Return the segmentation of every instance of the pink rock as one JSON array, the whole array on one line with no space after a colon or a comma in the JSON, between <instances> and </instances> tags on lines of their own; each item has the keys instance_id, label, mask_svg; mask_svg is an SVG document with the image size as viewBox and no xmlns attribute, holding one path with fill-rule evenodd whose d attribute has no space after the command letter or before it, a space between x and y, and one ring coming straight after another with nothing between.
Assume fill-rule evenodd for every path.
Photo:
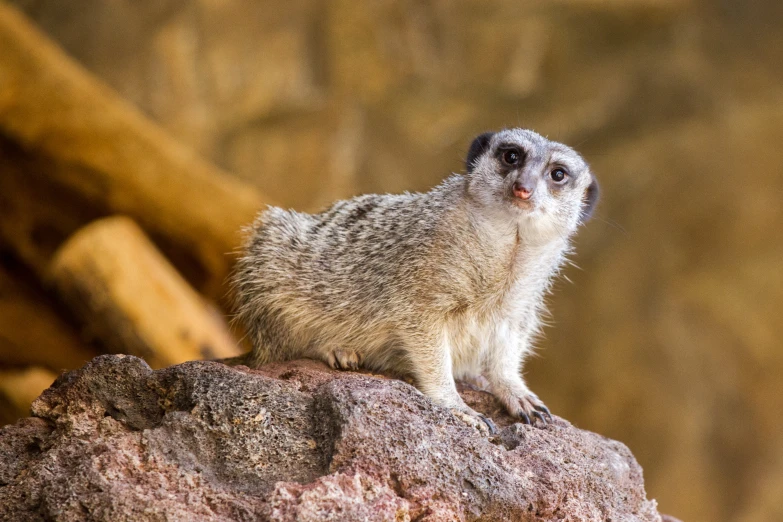
<instances>
[{"instance_id":1,"label":"pink rock","mask_svg":"<svg viewBox=\"0 0 783 522\"><path fill-rule=\"evenodd\" d=\"M65 374L33 404L33 416L0 430L0 520L216 520L345 521L386 520L402 521L503 520L535 521L564 520L661 521L655 502L646 498L641 469L625 445L576 428L559 418L544 428L515 423L487 393L463 388L462 395L471 406L494 417L500 432L489 438L470 428L402 381L369 374L333 371L311 360L269 365L261 369L233 368L214 362L192 362L154 372L140 359L129 356L100 356L79 370Z\"/></svg>"}]
</instances>

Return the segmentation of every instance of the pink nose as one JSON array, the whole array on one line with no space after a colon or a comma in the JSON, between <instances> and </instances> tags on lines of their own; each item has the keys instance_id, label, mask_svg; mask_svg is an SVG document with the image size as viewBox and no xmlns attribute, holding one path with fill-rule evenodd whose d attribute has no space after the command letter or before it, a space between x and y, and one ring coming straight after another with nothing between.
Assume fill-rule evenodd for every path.
<instances>
[{"instance_id":1,"label":"pink nose","mask_svg":"<svg viewBox=\"0 0 783 522\"><path fill-rule=\"evenodd\" d=\"M527 200L532 196L532 191L518 182L514 182L513 189L514 196L519 198L523 200Z\"/></svg>"}]
</instances>

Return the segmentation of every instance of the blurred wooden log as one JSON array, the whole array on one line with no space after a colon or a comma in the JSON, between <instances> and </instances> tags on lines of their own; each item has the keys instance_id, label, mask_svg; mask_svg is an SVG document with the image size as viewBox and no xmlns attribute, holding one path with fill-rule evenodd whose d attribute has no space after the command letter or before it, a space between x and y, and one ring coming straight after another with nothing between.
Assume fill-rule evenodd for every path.
<instances>
[{"instance_id":1,"label":"blurred wooden log","mask_svg":"<svg viewBox=\"0 0 783 522\"><path fill-rule=\"evenodd\" d=\"M24 151L41 160L47 176L85 199L93 201L110 212L130 215L157 239L162 238L193 256L201 265L203 280L193 282L201 291L214 298L224 295L222 283L232 261L228 254L238 247L240 226L250 222L264 201L254 188L209 164L181 145L70 58L38 31L22 14L5 2L0 2L0 133L19 143ZM43 249L33 252L40 264L48 252Z\"/></svg>"},{"instance_id":2,"label":"blurred wooden log","mask_svg":"<svg viewBox=\"0 0 783 522\"><path fill-rule=\"evenodd\" d=\"M63 300L71 306L84 322L86 333L100 339L109 351L142 356L154 368L202 358L230 357L240 353L219 315L211 312L204 301L155 248L136 224L128 217L112 217L96 221L78 232L62 246L55 255L50 272L55 286L60 292Z\"/></svg>"},{"instance_id":3,"label":"blurred wooden log","mask_svg":"<svg viewBox=\"0 0 783 522\"><path fill-rule=\"evenodd\" d=\"M43 368L31 367L21 370L12 370L0 371L0 425L13 422L20 418L30 416L30 407L33 401L46 389L53 383L57 375L50 371Z\"/></svg>"},{"instance_id":4,"label":"blurred wooden log","mask_svg":"<svg viewBox=\"0 0 783 522\"><path fill-rule=\"evenodd\" d=\"M18 259L42 281L46 280L49 264L55 251L65 240L86 224L98 218L108 215L107 209L83 198L76 192L61 184L47 178L47 173L57 167L51 162L23 151L18 144L0 134L0 224L0 242L8 247Z\"/></svg>"},{"instance_id":5,"label":"blurred wooden log","mask_svg":"<svg viewBox=\"0 0 783 522\"><path fill-rule=\"evenodd\" d=\"M79 368L99 353L85 344L76 333L57 313L55 305L44 293L21 281L19 275L14 275L4 266L0 265L0 365L32 365L43 366L55 371Z\"/></svg>"}]
</instances>

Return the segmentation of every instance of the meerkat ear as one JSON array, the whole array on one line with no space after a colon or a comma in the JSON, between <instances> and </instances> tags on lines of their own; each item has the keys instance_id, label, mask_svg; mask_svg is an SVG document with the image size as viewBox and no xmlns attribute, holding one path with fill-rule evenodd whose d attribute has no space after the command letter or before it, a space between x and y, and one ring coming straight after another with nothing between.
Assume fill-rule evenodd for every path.
<instances>
[{"instance_id":1,"label":"meerkat ear","mask_svg":"<svg viewBox=\"0 0 783 522\"><path fill-rule=\"evenodd\" d=\"M486 132L476 137L469 148L466 160L466 169L468 173L472 172L475 167L475 163L480 156L488 149L491 139L494 134L493 132Z\"/></svg>"},{"instance_id":2,"label":"meerkat ear","mask_svg":"<svg viewBox=\"0 0 783 522\"><path fill-rule=\"evenodd\" d=\"M594 176L592 181L586 190L583 199L580 220L582 222L588 221L592 215L599 198L599 186Z\"/></svg>"}]
</instances>

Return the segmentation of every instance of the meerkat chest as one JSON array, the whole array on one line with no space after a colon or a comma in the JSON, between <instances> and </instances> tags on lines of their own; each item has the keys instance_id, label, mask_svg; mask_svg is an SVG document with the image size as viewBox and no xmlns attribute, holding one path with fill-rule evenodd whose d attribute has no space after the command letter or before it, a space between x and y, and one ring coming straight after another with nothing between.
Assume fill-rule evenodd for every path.
<instances>
[{"instance_id":1,"label":"meerkat chest","mask_svg":"<svg viewBox=\"0 0 783 522\"><path fill-rule=\"evenodd\" d=\"M446 336L451 352L453 372L456 378L480 375L484 360L498 350L513 349L523 349L522 344L540 325L539 314L543 307L543 300L553 276L557 271L562 257L562 251L550 251L526 256L518 261L513 268L517 271L511 275L507 285L484 296L463 312L449 319L445 324Z\"/></svg>"},{"instance_id":2,"label":"meerkat chest","mask_svg":"<svg viewBox=\"0 0 783 522\"><path fill-rule=\"evenodd\" d=\"M466 315L458 321L454 321L447 324L445 333L449 348L452 362L452 371L455 378L470 378L481 374L485 359L490 356L492 352L500 347L509 347L518 345L523 334L520 321L515 317L504 314L493 314L492 316Z\"/></svg>"},{"instance_id":3,"label":"meerkat chest","mask_svg":"<svg viewBox=\"0 0 783 522\"><path fill-rule=\"evenodd\" d=\"M539 308L540 296L537 300L532 294L522 294L512 298L503 296L483 306L467 310L458 316L449 319L445 325L445 336L451 355L454 378L466 378L480 375L486 359L493 356L493 352L505 349L517 349L530 330L536 328L538 323L537 313Z\"/></svg>"}]
</instances>

